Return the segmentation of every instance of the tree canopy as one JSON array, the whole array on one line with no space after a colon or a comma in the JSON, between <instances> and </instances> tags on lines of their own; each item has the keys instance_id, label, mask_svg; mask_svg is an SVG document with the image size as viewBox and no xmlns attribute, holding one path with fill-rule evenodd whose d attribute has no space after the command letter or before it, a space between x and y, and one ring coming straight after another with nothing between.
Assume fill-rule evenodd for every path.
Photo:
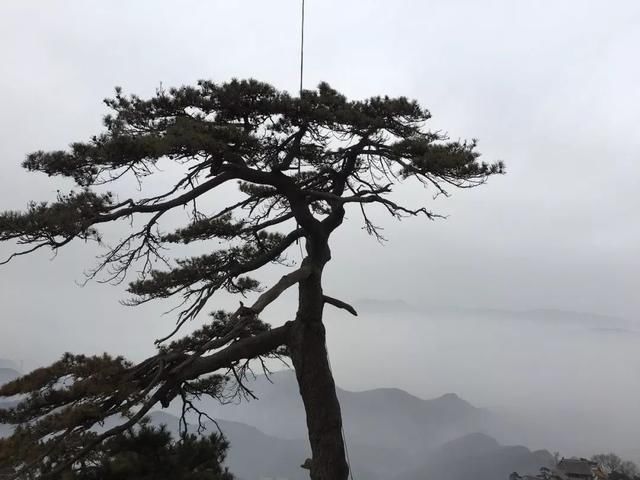
<instances>
[{"instance_id":1,"label":"tree canopy","mask_svg":"<svg viewBox=\"0 0 640 480\"><path fill-rule=\"evenodd\" d=\"M233 480L233 476L223 465L229 444L219 435L214 433L206 437L189 434L176 441L164 426L154 427L144 422L140 427L126 431L123 435L112 437L93 451L74 466L52 475L55 480ZM36 469L27 475L31 478L39 478L48 474L55 469L60 460L52 457L42 462Z\"/></svg>"},{"instance_id":2,"label":"tree canopy","mask_svg":"<svg viewBox=\"0 0 640 480\"><path fill-rule=\"evenodd\" d=\"M319 480L345 480L348 472L342 439L340 410L326 353L322 315L325 304L357 313L349 303L323 293L322 273L331 256L329 237L344 222L346 209L353 205L368 233L382 240L380 228L370 219L374 207L398 219L421 216L430 220L441 216L428 207L428 201L405 206L393 194L404 181L420 182L427 188L426 200L455 188L471 188L484 183L489 176L504 172L503 164L480 162L475 141L450 141L443 133L427 129L430 113L408 98L375 97L352 102L325 83L296 97L253 79L218 84L203 80L196 85L159 91L147 100L116 89L116 97L105 101L111 112L104 120L106 131L86 142L72 143L67 151L35 152L22 163L27 170L72 179L77 187L48 202L32 202L25 211L0 213L0 240L14 242L18 248L7 260L44 248L59 249L78 239L103 242L101 226L118 221L130 222L131 232L108 249L88 276L114 282L129 280L130 305L177 296L182 302L175 330L159 341L157 354L137 364L116 356L65 355L60 361L35 371L0 388L0 396L22 396L18 406L0 414L0 421L18 425L13 436L0 442L0 452L13 447L12 466L18 472L30 470L57 451L63 470L109 439L123 434L158 404L165 406L177 397L184 402L185 411L196 408L193 399L204 393L224 401L233 395L250 395L242 381L252 360L288 356L293 363L305 408L312 452L311 477ZM242 305L234 312L215 311L195 333L176 339L184 322L196 318L219 290L258 298L249 306ZM288 288L298 288L298 310L294 318L273 329L259 315ZM272 262L290 265L293 269L272 286L262 286L252 275ZM161 167L176 171L175 182L163 192L143 195ZM120 198L109 188L131 178L139 182L140 192L136 197ZM208 254L172 259L172 245L204 245ZM116 414L128 420L97 435L91 427ZM161 222L172 212L187 212L184 224L167 230ZM294 266L286 255L298 243L304 246L304 259ZM220 194L221 189L236 185L236 195Z\"/></svg>"},{"instance_id":3,"label":"tree canopy","mask_svg":"<svg viewBox=\"0 0 640 480\"><path fill-rule=\"evenodd\" d=\"M592 456L591 460L597 463L606 469L607 472L611 473L615 473L626 476L630 478L634 478L640 476L640 470L634 462L622 459L621 457L614 453L600 453Z\"/></svg>"}]
</instances>

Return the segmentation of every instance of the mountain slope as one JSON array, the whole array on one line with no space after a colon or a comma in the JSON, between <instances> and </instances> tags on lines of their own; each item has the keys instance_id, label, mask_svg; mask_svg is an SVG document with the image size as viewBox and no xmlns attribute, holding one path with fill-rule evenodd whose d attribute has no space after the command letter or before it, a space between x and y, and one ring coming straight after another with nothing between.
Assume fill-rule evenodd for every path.
<instances>
[{"instance_id":1,"label":"mountain slope","mask_svg":"<svg viewBox=\"0 0 640 480\"><path fill-rule=\"evenodd\" d=\"M484 434L474 433L447 443L430 452L426 453L421 467L397 476L395 480L467 480L471 478L475 480L486 480L507 479L510 473L516 471L520 473L535 473L543 466L551 466L553 462L553 456L546 450L532 452L524 446L502 446L494 439Z\"/></svg>"},{"instance_id":2,"label":"mountain slope","mask_svg":"<svg viewBox=\"0 0 640 480\"><path fill-rule=\"evenodd\" d=\"M240 480L258 480L264 478L285 478L289 480L308 480L308 472L299 466L311 455L306 441L286 440L265 434L254 427L237 422L218 420L218 426L230 443L230 447L225 464ZM390 477L386 475L380 476L378 472L384 472L389 469L385 464L391 462L397 468L399 459L395 452L388 452L381 449L373 449L354 445L350 452L354 471L358 473L358 477L370 480L385 480ZM149 416L154 425L165 424L177 437L178 431L178 417L164 412L154 412ZM207 432L218 432L216 425L206 424ZM193 426L190 430L197 430Z\"/></svg>"},{"instance_id":3,"label":"mountain slope","mask_svg":"<svg viewBox=\"0 0 640 480\"><path fill-rule=\"evenodd\" d=\"M472 432L486 420L488 412L474 407L452 393L432 400L424 400L397 389L385 388L361 392L338 391L343 407L346 440L352 469L355 477L370 480L468 480L494 480L507 477L512 471L532 472L552 461L549 452L531 452L523 447L505 447L489 436ZM217 423L231 444L226 463L239 480L258 480L264 478L285 478L289 480L308 480L308 472L299 467L310 454L304 426L304 415L293 372L286 371L273 374L270 381L260 376L251 385L262 400L236 405L220 406L210 401L204 405L213 417L226 416ZM178 433L178 418L164 411L152 413L151 420L156 425L165 424L173 433ZM0 436L9 433L7 427L0 425ZM209 423L207 430L214 433L218 427ZM5 372L4 378L10 379L18 373ZM283 433L290 438L280 438ZM111 421L102 428L109 428Z\"/></svg>"},{"instance_id":4,"label":"mountain slope","mask_svg":"<svg viewBox=\"0 0 640 480\"><path fill-rule=\"evenodd\" d=\"M352 442L349 446L351 465L355 477L370 480L469 480L487 480L506 479L512 471L535 473L542 466L550 466L554 459L548 451L532 452L523 446L502 446L493 438L480 433L473 433L449 442L436 448L408 456L406 452L365 446ZM310 454L306 441L287 440L268 435L253 427L238 422L218 421L219 427L231 443L226 464L237 477L243 480L258 480L264 478L285 478L289 480L308 480L308 472L299 467ZM154 424L165 424L176 434L178 426L178 418L164 412L155 412L150 416ZM206 431L217 432L216 426L208 423Z\"/></svg>"},{"instance_id":5,"label":"mountain slope","mask_svg":"<svg viewBox=\"0 0 640 480\"><path fill-rule=\"evenodd\" d=\"M492 417L489 412L471 405L453 393L431 400L423 400L402 390L388 388L357 392L346 391L338 388L337 392L341 404L347 441L359 445L406 451L422 451L471 432L486 431ZM201 407L214 417L253 425L267 434L289 439L306 439L305 415L294 374L290 371L280 371L270 376L270 381L263 376L258 377L248 385L260 399L235 405L220 405L212 400L205 400Z\"/></svg>"}]
</instances>

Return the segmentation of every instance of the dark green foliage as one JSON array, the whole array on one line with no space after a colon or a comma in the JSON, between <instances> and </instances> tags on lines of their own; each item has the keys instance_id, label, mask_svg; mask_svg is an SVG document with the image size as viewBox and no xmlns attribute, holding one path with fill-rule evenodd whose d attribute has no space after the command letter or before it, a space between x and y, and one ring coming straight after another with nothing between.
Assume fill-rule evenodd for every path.
<instances>
[{"instance_id":1,"label":"dark green foliage","mask_svg":"<svg viewBox=\"0 0 640 480\"><path fill-rule=\"evenodd\" d=\"M119 437L115 437L105 443L103 450L94 458L67 478L75 480L233 480L233 476L222 466L228 445L219 435L214 434L208 437L185 436L178 441L173 441L170 434L164 427L159 429L143 425L140 429L128 432ZM63 477L59 480L67 480Z\"/></svg>"},{"instance_id":2,"label":"dark green foliage","mask_svg":"<svg viewBox=\"0 0 640 480\"><path fill-rule=\"evenodd\" d=\"M111 438L85 458L59 473L53 473L63 459L51 456L41 464L39 469L29 474L29 478L37 479L46 477L55 480L233 480L233 476L223 465L229 444L219 434L213 434L207 437L187 435L176 441L164 427L157 428L143 424L138 428L127 431L120 436Z\"/></svg>"},{"instance_id":3,"label":"dark green foliage","mask_svg":"<svg viewBox=\"0 0 640 480\"><path fill-rule=\"evenodd\" d=\"M267 256L270 261L278 260L279 254L278 249L284 239L282 235L275 233L257 232L255 236L255 242L247 242L243 245L201 256L177 260L176 267L169 271L151 271L149 278L132 283L129 288L130 292L144 300L151 298L166 298L182 290L190 288L207 278L207 288L214 290L223 288L232 293L245 293L256 290L260 285L252 279L238 276L250 270L246 266L260 261L262 257ZM182 232L182 237L188 236L192 232L186 233Z\"/></svg>"},{"instance_id":4,"label":"dark green foliage","mask_svg":"<svg viewBox=\"0 0 640 480\"><path fill-rule=\"evenodd\" d=\"M172 342L167 346L160 346L160 350L166 353L176 352L189 353L194 353L199 351L205 344L213 339L224 337L230 329L234 319L230 314L224 311L217 311L210 314L213 320L191 334L178 340ZM251 322L247 322L243 331L237 334L242 335L249 336L268 331L269 326L257 318L252 318Z\"/></svg>"},{"instance_id":5,"label":"dark green foliage","mask_svg":"<svg viewBox=\"0 0 640 480\"><path fill-rule=\"evenodd\" d=\"M28 395L10 410L0 410L0 422L17 425L14 435L6 439L0 439L0 464L16 460L28 464L46 455L62 456L75 454L95 439L97 435L89 430L96 423L115 414L127 415L130 407L147 397L140 389L140 384L126 373L131 371L132 365L121 358L113 358L106 355L98 357L66 354L62 359L49 367L36 370L1 387L0 396ZM67 432L65 442L60 436Z\"/></svg>"},{"instance_id":6,"label":"dark green foliage","mask_svg":"<svg viewBox=\"0 0 640 480\"><path fill-rule=\"evenodd\" d=\"M92 225L92 219L107 211L113 206L111 194L100 195L85 189L79 192L72 191L67 194L58 194L57 200L52 203L30 203L25 213L11 211L0 214L0 240L18 239L20 243L28 244L40 241L49 242L54 249L60 246L69 239L77 238L84 239L100 239L98 232Z\"/></svg>"}]
</instances>

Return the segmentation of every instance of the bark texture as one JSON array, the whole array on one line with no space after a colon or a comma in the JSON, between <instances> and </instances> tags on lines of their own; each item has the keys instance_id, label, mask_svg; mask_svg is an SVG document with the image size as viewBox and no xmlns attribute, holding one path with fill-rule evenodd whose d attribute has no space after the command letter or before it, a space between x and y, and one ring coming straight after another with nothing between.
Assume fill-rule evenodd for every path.
<instances>
[{"instance_id":1,"label":"bark texture","mask_svg":"<svg viewBox=\"0 0 640 480\"><path fill-rule=\"evenodd\" d=\"M305 407L307 427L312 454L311 480L346 480L350 474L346 459L342 431L342 417L335 386L327 355L324 325L320 322L296 322L291 330L290 347L301 396Z\"/></svg>"},{"instance_id":2,"label":"bark texture","mask_svg":"<svg viewBox=\"0 0 640 480\"><path fill-rule=\"evenodd\" d=\"M347 480L349 473L349 467L346 459L343 434L341 410L331 369L326 344L326 332L322 321L324 305L326 301L322 287L322 275L325 264L332 258L328 243L328 234L310 235L307 242L308 256L306 260L310 274L299 282L299 305L296 318L291 327L289 341L289 348L306 414L306 419L312 456L310 472L312 480Z\"/></svg>"}]
</instances>

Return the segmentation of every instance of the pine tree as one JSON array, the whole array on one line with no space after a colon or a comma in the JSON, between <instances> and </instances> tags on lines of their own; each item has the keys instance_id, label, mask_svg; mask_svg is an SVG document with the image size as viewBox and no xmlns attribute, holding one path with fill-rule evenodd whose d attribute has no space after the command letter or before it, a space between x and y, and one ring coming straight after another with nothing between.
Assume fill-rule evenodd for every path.
<instances>
[{"instance_id":1,"label":"pine tree","mask_svg":"<svg viewBox=\"0 0 640 480\"><path fill-rule=\"evenodd\" d=\"M90 275L119 282L135 267L141 276L129 284L132 305L177 296L184 302L174 333L161 341L157 354L138 364L107 355L96 357L66 354L61 360L0 388L0 396L25 395L19 406L0 415L0 420L19 425L13 436L0 444L0 457L10 451L14 467L25 472L53 454L68 459L58 465L60 471L88 455L110 438L121 435L155 406L180 398L191 407L194 395L208 394L221 399L230 391L245 392L243 381L250 360L288 355L293 363L305 409L312 456L310 469L313 480L345 480L349 474L344 452L341 413L326 352L323 313L325 304L356 313L352 305L324 293L323 270L331 258L330 237L343 222L347 208L354 205L367 232L381 240L380 228L371 221L371 208L377 208L395 218L413 217L438 218L425 205L407 206L394 199L393 189L408 181L422 182L432 194L447 195L450 188L470 188L484 183L488 176L504 172L502 163L480 163L475 142L452 141L425 126L431 114L407 98L378 97L352 102L324 83L295 97L253 79L219 84L201 80L196 86L162 90L148 100L116 90L115 98L105 101L113 112L105 118L106 131L87 142L71 144L69 151L37 152L28 155L23 165L30 171L74 179L78 189L61 194L51 203L31 203L25 211L0 214L0 239L23 245L11 258L45 248L57 250L78 239L101 241L100 226L123 220L131 223L131 233L109 249ZM242 305L234 312L215 312L199 331L175 341L182 325L202 312L216 292L221 291L245 295L261 293L250 307ZM131 176L139 181L143 192L162 164L177 172L174 186L157 195L122 199L104 189ZM284 263L286 253L299 243L305 247L302 263L266 290L250 275L273 262ZM274 329L260 319L260 313L289 288L297 288L298 308L295 318ZM208 254L174 260L167 258L172 244L211 244ZM125 415L127 422L95 435L90 427L112 415ZM190 216L180 228L163 231L163 218L186 211ZM224 204L212 209L211 197ZM237 198L227 192L235 184ZM157 270L158 260L166 266Z\"/></svg>"},{"instance_id":2,"label":"pine tree","mask_svg":"<svg viewBox=\"0 0 640 480\"><path fill-rule=\"evenodd\" d=\"M138 428L132 429L119 436L112 437L97 448L75 465L53 475L53 480L233 480L233 476L223 464L229 444L221 436L214 433L207 437L188 434L176 441L164 426L156 427L144 423ZM40 464L38 470L29 474L34 478L43 478L56 469L62 459L50 457Z\"/></svg>"}]
</instances>

